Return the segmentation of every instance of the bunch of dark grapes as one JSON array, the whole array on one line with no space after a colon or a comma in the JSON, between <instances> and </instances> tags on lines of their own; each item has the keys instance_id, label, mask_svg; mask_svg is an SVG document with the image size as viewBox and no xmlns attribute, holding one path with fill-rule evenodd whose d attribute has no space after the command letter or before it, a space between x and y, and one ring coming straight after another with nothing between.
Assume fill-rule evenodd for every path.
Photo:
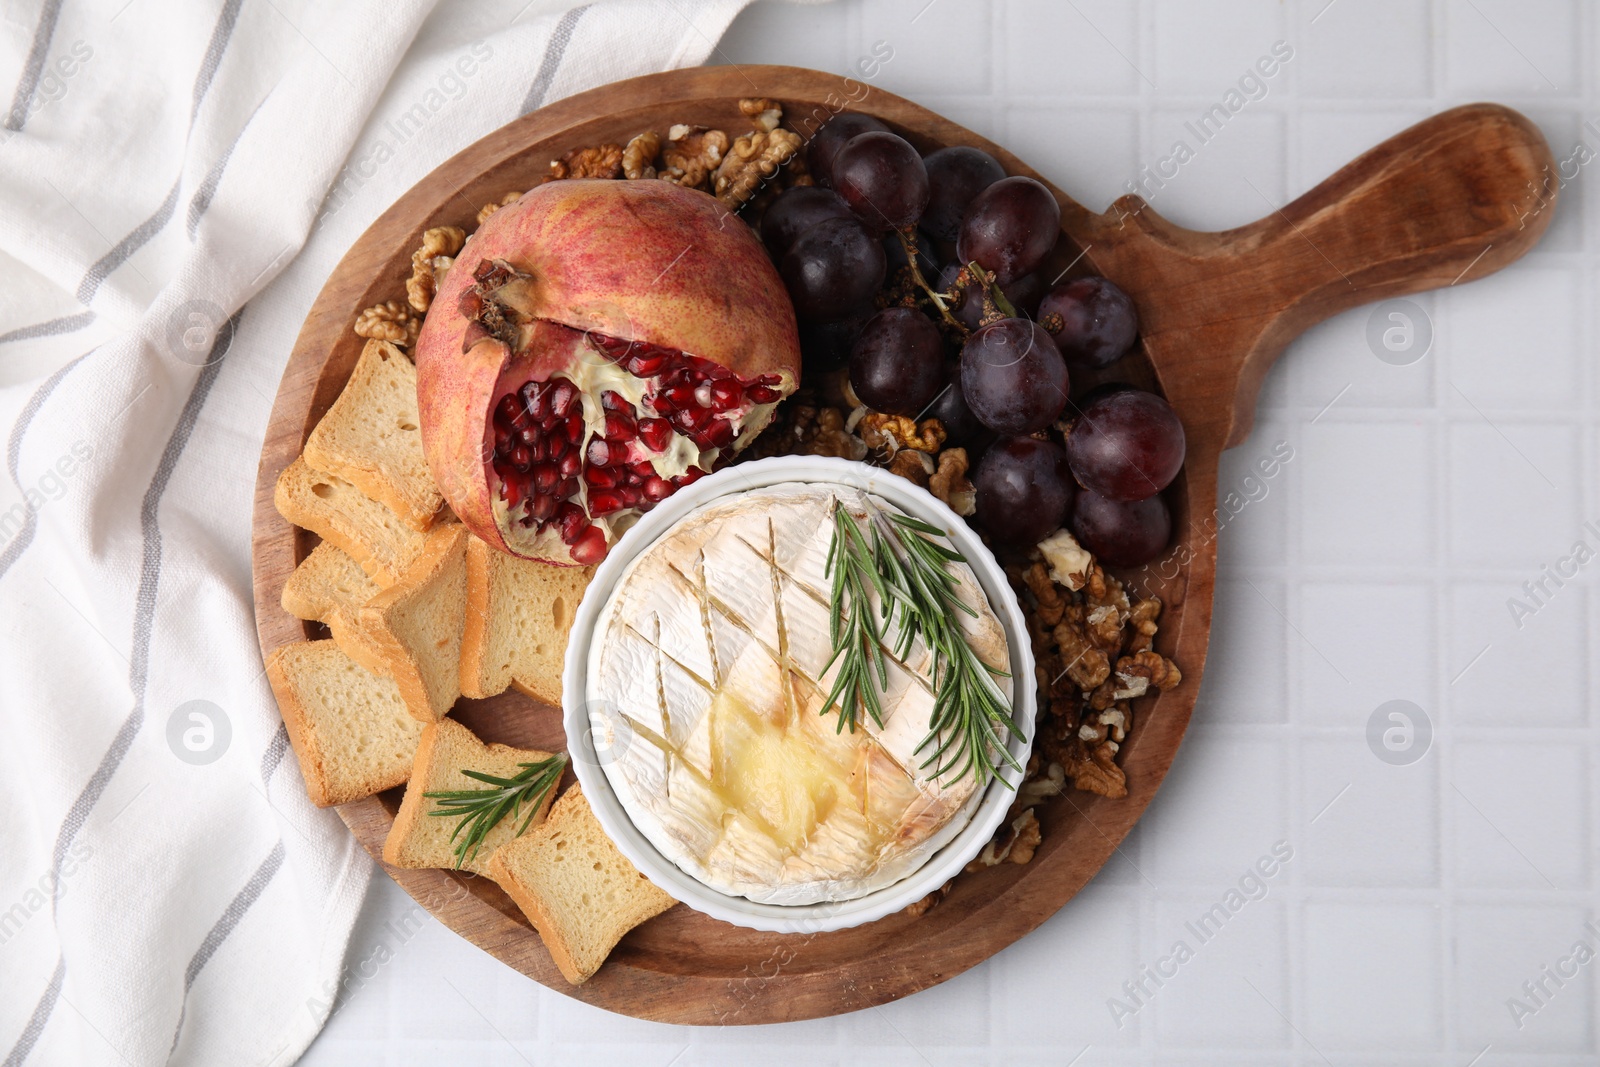
<instances>
[{"instance_id":1,"label":"bunch of dark grapes","mask_svg":"<svg viewBox=\"0 0 1600 1067\"><path fill-rule=\"evenodd\" d=\"M1072 404L1070 372L1099 374L1135 347L1139 321L1131 298L1107 278L1082 277L1047 288L1039 272L1060 238L1060 206L1045 185L1027 176L1008 176L999 162L983 150L959 145L921 155L913 145L870 116L842 112L821 127L808 146L806 163L819 185L787 189L768 207L759 228L799 314L803 352L810 370L848 369L851 386L863 404L888 414L940 418L950 443L976 454L977 521L997 545L1027 548L1067 524L1086 549L1113 566L1137 566L1160 555L1171 537L1171 517L1162 494L1185 460L1184 430L1170 406L1156 394L1119 383L1094 387Z\"/></svg>"}]
</instances>

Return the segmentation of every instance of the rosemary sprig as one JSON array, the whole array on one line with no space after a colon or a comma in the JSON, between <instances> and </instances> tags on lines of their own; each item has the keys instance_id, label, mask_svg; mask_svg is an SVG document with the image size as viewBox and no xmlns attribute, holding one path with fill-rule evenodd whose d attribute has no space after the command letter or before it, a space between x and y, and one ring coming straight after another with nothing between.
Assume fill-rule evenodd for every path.
<instances>
[{"instance_id":1,"label":"rosemary sprig","mask_svg":"<svg viewBox=\"0 0 1600 1067\"><path fill-rule=\"evenodd\" d=\"M522 769L515 777L504 778L464 768L462 774L475 780L487 783L487 787L478 789L426 792L425 798L440 800L440 806L427 814L436 817L455 817L461 820L452 835L457 870L475 857L487 835L508 814L515 820L525 804L529 810L517 832L518 836L525 832L546 796L559 780L566 767L566 756L558 754L542 761L519 764Z\"/></svg>"},{"instance_id":2,"label":"rosemary sprig","mask_svg":"<svg viewBox=\"0 0 1600 1067\"><path fill-rule=\"evenodd\" d=\"M921 765L937 778L953 770L957 778L972 770L983 784L1000 773L995 753L1016 770L1022 769L1004 745L1012 726L1009 703L995 678L1010 675L983 662L969 644L956 612L976 617L978 613L958 597L959 581L946 564L965 562L965 556L934 539L944 532L926 521L894 512L886 515L869 504L869 530L865 536L845 508L835 507L835 534L828 558L828 571L833 580L832 623L834 658L843 662L825 710L842 694L839 728L856 726L858 708L865 705L882 726L879 688L887 683L881 644L882 629L898 622L894 655L905 660L919 637L933 654L935 702L929 732L917 750L933 749ZM868 589L878 592L883 628L873 622Z\"/></svg>"},{"instance_id":3,"label":"rosemary sprig","mask_svg":"<svg viewBox=\"0 0 1600 1067\"><path fill-rule=\"evenodd\" d=\"M836 501L834 512L835 529L826 563L826 572L832 581L830 623L830 639L834 652L823 672L842 656L844 660L823 708L837 705L840 712L835 732L841 732L847 724L854 733L863 707L877 725L883 726L880 690L887 685L887 671L882 648L880 630L872 612L870 590L876 590L882 603L887 601L887 591L861 532L852 517Z\"/></svg>"}]
</instances>

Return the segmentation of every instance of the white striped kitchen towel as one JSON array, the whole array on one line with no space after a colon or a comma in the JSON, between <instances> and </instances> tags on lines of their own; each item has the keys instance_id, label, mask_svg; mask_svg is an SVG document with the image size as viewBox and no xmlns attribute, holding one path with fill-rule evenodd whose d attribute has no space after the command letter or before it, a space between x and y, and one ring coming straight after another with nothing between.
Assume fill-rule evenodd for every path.
<instances>
[{"instance_id":1,"label":"white striped kitchen towel","mask_svg":"<svg viewBox=\"0 0 1600 1067\"><path fill-rule=\"evenodd\" d=\"M310 807L265 679L252 621L248 546L253 488L266 417L294 336L319 287L356 235L406 188L464 145L543 103L606 81L705 61L744 0L476 0L13 0L0 24L0 427L8 427L0 498L0 1064L283 1064L295 1061L325 1020L372 866L333 813Z\"/></svg>"}]
</instances>

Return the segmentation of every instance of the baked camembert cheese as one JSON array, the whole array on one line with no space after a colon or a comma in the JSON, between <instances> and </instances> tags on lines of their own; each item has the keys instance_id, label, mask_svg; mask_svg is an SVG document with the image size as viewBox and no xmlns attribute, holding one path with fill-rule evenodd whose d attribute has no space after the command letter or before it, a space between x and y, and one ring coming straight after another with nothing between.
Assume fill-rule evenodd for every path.
<instances>
[{"instance_id":1,"label":"baked camembert cheese","mask_svg":"<svg viewBox=\"0 0 1600 1067\"><path fill-rule=\"evenodd\" d=\"M910 874L969 821L982 793L972 772L931 781L921 767L933 749L923 747L934 702L932 656L919 641L902 663L889 654L881 727L864 715L856 730L839 729L838 707L823 708L838 665L831 667L829 549L838 506L865 524L869 498L849 487L788 482L714 502L685 517L629 563L599 615L587 671L591 722L609 781L632 821L659 852L712 889L762 903L796 905L852 899L882 888ZM969 567L954 563L962 600L978 613L961 621L969 643L984 662L1002 671L1009 667L1005 633ZM1009 697L1011 678L996 679ZM893 506L870 497L880 511Z\"/></svg>"}]
</instances>

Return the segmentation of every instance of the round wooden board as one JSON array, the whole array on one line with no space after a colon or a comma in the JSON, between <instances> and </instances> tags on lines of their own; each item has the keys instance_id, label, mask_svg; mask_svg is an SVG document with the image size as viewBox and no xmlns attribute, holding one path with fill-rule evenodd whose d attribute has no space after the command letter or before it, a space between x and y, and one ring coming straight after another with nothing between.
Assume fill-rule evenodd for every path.
<instances>
[{"instance_id":1,"label":"round wooden board","mask_svg":"<svg viewBox=\"0 0 1600 1067\"><path fill-rule=\"evenodd\" d=\"M1136 728L1121 754L1129 795L1112 801L1072 790L1038 808L1044 841L1029 865L1007 864L958 877L949 895L918 919L898 914L856 929L815 935L776 935L736 928L679 906L633 930L589 983L571 987L557 971L537 934L496 884L448 871L383 869L448 927L547 986L606 1009L650 1020L699 1024L769 1023L832 1015L887 1002L939 983L986 959L1035 928L1067 902L1107 861L1153 797L1175 756L1194 706L1207 647L1214 576L1216 476L1219 451L1245 436L1259 379L1286 343L1313 322L1355 304L1488 273L1522 254L1550 220L1547 211L1528 224L1516 198L1551 157L1538 132L1513 112L1478 104L1431 119L1381 146L1262 222L1223 234L1198 234L1171 226L1130 196L1098 216L1051 187L1063 206L1063 239L1046 276L1104 273L1132 293L1141 308L1143 352L1115 375L1159 387L1181 413L1190 439L1186 466L1171 494L1178 537L1165 562L1135 575L1141 593L1167 601L1156 648L1182 666L1184 681L1166 694L1134 701ZM689 122L742 133L738 100L760 94L783 103L786 125L807 136L829 115L845 109L873 113L923 149L969 143L993 153L1011 173L1041 177L1003 149L921 107L853 80L794 67L725 67L668 72L603 87L544 108L495 131L438 167L378 218L344 257L319 295L290 356L267 429L256 491L253 531L254 601L263 654L317 634L278 605L284 580L315 543L276 514L272 486L347 381L363 343L351 327L362 308L403 295L412 252L429 226L452 224L471 230L479 207L538 183L552 159L572 150ZM460 702L453 715L487 740L552 749L565 747L559 712L511 691L492 700ZM400 790L340 807L346 824L379 863Z\"/></svg>"}]
</instances>

